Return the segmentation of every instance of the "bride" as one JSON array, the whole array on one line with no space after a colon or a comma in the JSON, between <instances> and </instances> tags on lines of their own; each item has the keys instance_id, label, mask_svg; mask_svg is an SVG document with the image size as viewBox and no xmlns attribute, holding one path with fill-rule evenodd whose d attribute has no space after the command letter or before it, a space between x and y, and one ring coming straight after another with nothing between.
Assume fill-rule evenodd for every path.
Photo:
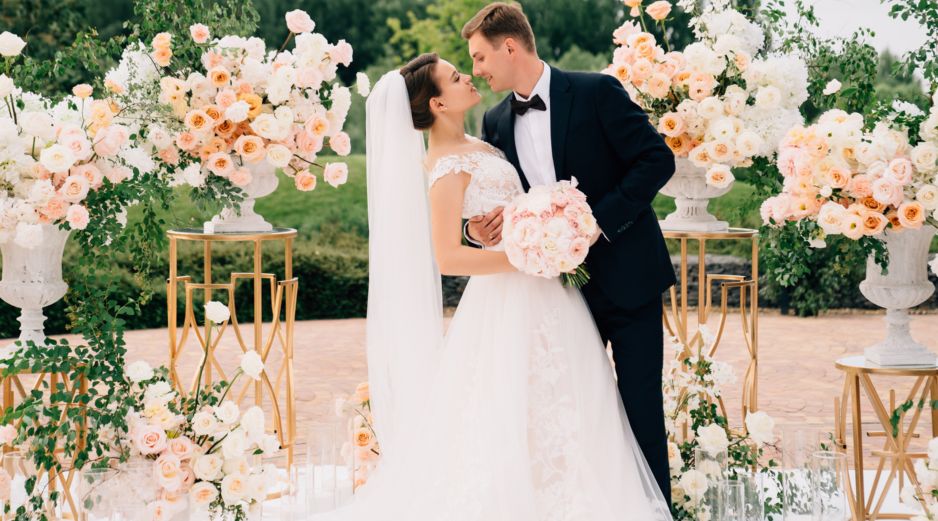
<instances>
[{"instance_id":1,"label":"bride","mask_svg":"<svg viewBox=\"0 0 938 521\"><path fill-rule=\"evenodd\" d=\"M369 98L367 108L367 154L370 239L370 279L367 332L369 376L376 427L383 453L378 468L348 506L312 518L319 521L551 521L663 521L672 517L635 440L617 392L614 374L587 306L577 290L563 287L559 279L538 278L518 273L498 246L485 250L462 246L462 220L505 205L523 189L517 172L498 150L464 133L464 114L481 100L469 77L433 54L425 54L381 78ZM442 332L440 274L471 276L445 337ZM429 130L429 150L425 152L422 130Z\"/></svg>"}]
</instances>

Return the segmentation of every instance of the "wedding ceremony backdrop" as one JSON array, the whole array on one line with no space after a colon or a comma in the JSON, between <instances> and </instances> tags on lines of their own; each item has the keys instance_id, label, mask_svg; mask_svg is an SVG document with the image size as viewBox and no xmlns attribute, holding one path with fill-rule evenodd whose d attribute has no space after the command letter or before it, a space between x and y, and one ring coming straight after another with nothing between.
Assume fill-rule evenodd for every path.
<instances>
[{"instance_id":1,"label":"wedding ceremony backdrop","mask_svg":"<svg viewBox=\"0 0 938 521\"><path fill-rule=\"evenodd\" d=\"M296 334L300 320L364 318L369 284L364 105L373 81L423 52L437 52L464 73L473 69L460 29L487 2L483 0L288 0L0 0L0 300L0 395L0 519L299 519L346 503L381 460L366 385L339 390L331 417L305 426L298 420L297 381L316 361L310 341ZM608 74L617 78L676 155L676 172L654 201L679 281L665 296L665 405L675 520L938 520L938 343L912 334L912 321L934 321L938 206L938 4L920 0L870 0L891 17L919 25L926 36L918 47L900 54L874 48L875 23L865 23L849 36L832 36L807 0L524 0L542 59L560 69ZM760 380L767 353L785 352L786 335L760 336L760 315L792 315L806 329L831 310L864 314L881 332L860 352L822 362L844 385L826 398L835 412L823 425L777 425ZM148 330L162 348L154 366L126 341L132 330ZM484 100L469 117L467 132L477 135L483 111L504 97L479 84ZM467 279L444 276L444 306L455 308ZM736 368L722 358L736 348ZM798 381L785 394L799 396Z\"/></svg>"}]
</instances>

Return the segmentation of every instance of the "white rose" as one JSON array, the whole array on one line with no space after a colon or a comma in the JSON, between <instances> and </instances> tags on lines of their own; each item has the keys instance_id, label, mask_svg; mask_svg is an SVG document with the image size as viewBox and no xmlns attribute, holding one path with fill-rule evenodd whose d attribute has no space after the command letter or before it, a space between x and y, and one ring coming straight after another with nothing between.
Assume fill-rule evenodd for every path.
<instances>
[{"instance_id":1,"label":"white rose","mask_svg":"<svg viewBox=\"0 0 938 521\"><path fill-rule=\"evenodd\" d=\"M723 115L723 103L717 96L711 96L708 98L704 98L697 107L697 112L703 119L712 119Z\"/></svg>"},{"instance_id":2,"label":"white rose","mask_svg":"<svg viewBox=\"0 0 938 521\"><path fill-rule=\"evenodd\" d=\"M7 57L14 57L19 55L26 44L26 42L16 35L7 31L2 32L4 33L0 33L0 55Z\"/></svg>"},{"instance_id":3,"label":"white rose","mask_svg":"<svg viewBox=\"0 0 938 521\"><path fill-rule=\"evenodd\" d=\"M224 439L221 444L222 453L224 457L230 459L243 457L249 446L245 432L239 428L230 432Z\"/></svg>"},{"instance_id":4,"label":"white rose","mask_svg":"<svg viewBox=\"0 0 938 521\"><path fill-rule=\"evenodd\" d=\"M264 365L263 361L257 352L252 350L250 350L243 353L240 362L240 369L251 378L255 380L259 380L264 369Z\"/></svg>"},{"instance_id":5,"label":"white rose","mask_svg":"<svg viewBox=\"0 0 938 521\"><path fill-rule=\"evenodd\" d=\"M356 76L356 89L359 95L366 97L370 94L371 86L369 77L365 73L359 72Z\"/></svg>"},{"instance_id":6,"label":"white rose","mask_svg":"<svg viewBox=\"0 0 938 521\"><path fill-rule=\"evenodd\" d=\"M938 188L934 185L928 184L920 187L916 193L915 199L920 202L925 209L932 210L938 209Z\"/></svg>"},{"instance_id":7,"label":"white rose","mask_svg":"<svg viewBox=\"0 0 938 521\"><path fill-rule=\"evenodd\" d=\"M134 383L138 383L153 378L154 372L151 366L145 361L141 360L130 364L127 366L125 371L129 379Z\"/></svg>"},{"instance_id":8,"label":"white rose","mask_svg":"<svg viewBox=\"0 0 938 521\"><path fill-rule=\"evenodd\" d=\"M233 506L239 503L244 497L247 490L247 485L245 476L238 474L232 474L227 476L222 480L221 487L221 495L226 505Z\"/></svg>"},{"instance_id":9,"label":"white rose","mask_svg":"<svg viewBox=\"0 0 938 521\"><path fill-rule=\"evenodd\" d=\"M729 444L728 438L725 429L717 424L711 424L704 427L698 428L696 432L698 443L707 453L714 455L726 450Z\"/></svg>"},{"instance_id":10,"label":"white rose","mask_svg":"<svg viewBox=\"0 0 938 521\"><path fill-rule=\"evenodd\" d=\"M708 488L708 479L703 473L694 469L690 469L681 476L679 483L680 488L684 490L685 494L694 502L702 498Z\"/></svg>"},{"instance_id":11,"label":"white rose","mask_svg":"<svg viewBox=\"0 0 938 521\"><path fill-rule=\"evenodd\" d=\"M756 106L766 109L773 109L779 107L781 100L781 91L776 87L771 85L760 88L756 94L755 99Z\"/></svg>"},{"instance_id":12,"label":"white rose","mask_svg":"<svg viewBox=\"0 0 938 521\"><path fill-rule=\"evenodd\" d=\"M193 460L192 469L197 479L205 481L213 481L217 479L221 476L224 461L222 457L216 454L207 454L198 456Z\"/></svg>"},{"instance_id":13,"label":"white rose","mask_svg":"<svg viewBox=\"0 0 938 521\"><path fill-rule=\"evenodd\" d=\"M281 449L279 441L275 435L268 434L263 436L258 444L259 448L263 451L264 455L269 456L273 456Z\"/></svg>"},{"instance_id":14,"label":"white rose","mask_svg":"<svg viewBox=\"0 0 938 521\"><path fill-rule=\"evenodd\" d=\"M184 169L182 173L183 180L192 187L197 188L202 188L205 184L206 177L203 171L200 163L193 163Z\"/></svg>"},{"instance_id":15,"label":"white rose","mask_svg":"<svg viewBox=\"0 0 938 521\"><path fill-rule=\"evenodd\" d=\"M10 94L11 94L15 86L12 80L4 74L0 74L0 98L4 98Z\"/></svg>"},{"instance_id":16,"label":"white rose","mask_svg":"<svg viewBox=\"0 0 938 521\"><path fill-rule=\"evenodd\" d=\"M157 149L161 150L167 148L173 144L173 138L167 130L161 127L157 126L151 128L148 136L149 140Z\"/></svg>"},{"instance_id":17,"label":"white rose","mask_svg":"<svg viewBox=\"0 0 938 521\"><path fill-rule=\"evenodd\" d=\"M255 443L259 443L265 433L264 412L259 406L252 406L244 412L241 418L240 426L244 429L250 442Z\"/></svg>"},{"instance_id":18,"label":"white rose","mask_svg":"<svg viewBox=\"0 0 938 521\"><path fill-rule=\"evenodd\" d=\"M707 184L716 188L725 188L731 185L735 179L735 178L728 166L720 164L715 164L706 172L706 182Z\"/></svg>"},{"instance_id":19,"label":"white rose","mask_svg":"<svg viewBox=\"0 0 938 521\"><path fill-rule=\"evenodd\" d=\"M823 95L829 96L838 92L839 92L842 86L841 82L835 79L833 79L827 83L823 91Z\"/></svg>"},{"instance_id":20,"label":"white rose","mask_svg":"<svg viewBox=\"0 0 938 521\"><path fill-rule=\"evenodd\" d=\"M218 423L215 417L212 413L205 411L200 411L193 416L192 423L192 427L195 434L199 436L207 436L214 435L218 429Z\"/></svg>"},{"instance_id":21,"label":"white rose","mask_svg":"<svg viewBox=\"0 0 938 521\"><path fill-rule=\"evenodd\" d=\"M226 400L219 405L215 407L214 412L217 419L224 425L231 425L235 424L240 416L240 411L237 404L230 400Z\"/></svg>"},{"instance_id":22,"label":"white rose","mask_svg":"<svg viewBox=\"0 0 938 521\"><path fill-rule=\"evenodd\" d=\"M260 114L250 125L256 134L264 138L274 140L276 139L279 133L279 129L280 125L276 117L272 114L268 114Z\"/></svg>"},{"instance_id":23,"label":"white rose","mask_svg":"<svg viewBox=\"0 0 938 521\"><path fill-rule=\"evenodd\" d=\"M203 481L193 485L189 492L189 497L192 503L202 507L207 507L218 498L218 491L214 484Z\"/></svg>"},{"instance_id":24,"label":"white rose","mask_svg":"<svg viewBox=\"0 0 938 521\"><path fill-rule=\"evenodd\" d=\"M216 301L211 301L205 304L205 308L206 318L216 324L220 324L226 321L230 318L230 311L228 306Z\"/></svg>"},{"instance_id":25,"label":"white rose","mask_svg":"<svg viewBox=\"0 0 938 521\"><path fill-rule=\"evenodd\" d=\"M54 144L40 152L40 163L49 171L55 173L66 173L74 164L76 159L72 151L60 144Z\"/></svg>"},{"instance_id":26,"label":"white rose","mask_svg":"<svg viewBox=\"0 0 938 521\"><path fill-rule=\"evenodd\" d=\"M32 184L29 189L29 201L42 205L47 203L55 194L55 187L52 185L51 180L38 180Z\"/></svg>"},{"instance_id":27,"label":"white rose","mask_svg":"<svg viewBox=\"0 0 938 521\"><path fill-rule=\"evenodd\" d=\"M268 477L261 474L258 474L247 477L247 494L253 502L259 503L265 501L267 494L267 487Z\"/></svg>"},{"instance_id":28,"label":"white rose","mask_svg":"<svg viewBox=\"0 0 938 521\"><path fill-rule=\"evenodd\" d=\"M30 136L34 136L47 141L54 139L55 135L55 131L53 118L47 112L35 111L21 112L19 121L24 133ZM4 89L0 86L0 92ZM2 77L0 77L0 82L2 82Z\"/></svg>"},{"instance_id":29,"label":"white rose","mask_svg":"<svg viewBox=\"0 0 938 521\"><path fill-rule=\"evenodd\" d=\"M223 465L223 472L226 474L242 474L246 475L251 471L251 467L244 457L237 457L235 458L230 458L225 461Z\"/></svg>"},{"instance_id":30,"label":"white rose","mask_svg":"<svg viewBox=\"0 0 938 521\"><path fill-rule=\"evenodd\" d=\"M745 423L751 439L758 444L766 444L774 441L774 434L775 420L763 411L749 413L746 418Z\"/></svg>"},{"instance_id":31,"label":"white rose","mask_svg":"<svg viewBox=\"0 0 938 521\"><path fill-rule=\"evenodd\" d=\"M268 147L266 157L268 163L279 168L284 168L288 166L292 158L292 153L286 146L279 144L275 144Z\"/></svg>"},{"instance_id":32,"label":"white rose","mask_svg":"<svg viewBox=\"0 0 938 521\"><path fill-rule=\"evenodd\" d=\"M237 101L228 107L225 112L225 118L235 123L240 123L247 119L250 109L250 105L244 101Z\"/></svg>"},{"instance_id":33,"label":"white rose","mask_svg":"<svg viewBox=\"0 0 938 521\"><path fill-rule=\"evenodd\" d=\"M919 171L929 173L935 171L938 160L938 148L935 144L928 142L923 142L913 148L910 157L915 166Z\"/></svg>"}]
</instances>

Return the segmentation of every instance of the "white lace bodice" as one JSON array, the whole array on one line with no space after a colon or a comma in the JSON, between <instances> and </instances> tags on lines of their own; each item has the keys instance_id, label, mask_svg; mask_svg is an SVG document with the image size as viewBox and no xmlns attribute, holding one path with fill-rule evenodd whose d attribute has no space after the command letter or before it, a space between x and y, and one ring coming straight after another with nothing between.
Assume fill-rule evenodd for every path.
<instances>
[{"instance_id":1,"label":"white lace bodice","mask_svg":"<svg viewBox=\"0 0 938 521\"><path fill-rule=\"evenodd\" d=\"M428 174L429 186L445 175L464 172L470 174L471 180L466 190L463 205L462 217L466 219L486 213L499 206L505 206L517 195L523 193L523 188L517 171L500 150L485 143L486 149L460 154L447 155L440 158Z\"/></svg>"}]
</instances>

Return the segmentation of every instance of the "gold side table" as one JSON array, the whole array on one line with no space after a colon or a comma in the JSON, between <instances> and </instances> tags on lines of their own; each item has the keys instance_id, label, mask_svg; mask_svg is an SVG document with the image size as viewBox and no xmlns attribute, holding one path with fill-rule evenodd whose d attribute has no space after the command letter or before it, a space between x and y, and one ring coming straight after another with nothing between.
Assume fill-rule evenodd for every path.
<instances>
[{"instance_id":1,"label":"gold side table","mask_svg":"<svg viewBox=\"0 0 938 521\"><path fill-rule=\"evenodd\" d=\"M296 418L294 384L294 330L298 284L292 269L292 246L297 234L296 229L276 228L269 232L247 233L205 233L200 229L177 229L168 231L169 243L169 277L167 283L167 312L169 335L170 376L180 393L191 393L201 385L207 387L220 380L226 380L225 364L219 357L220 343L230 328L241 352L256 351L265 363L265 369L259 381L244 382L240 389L232 389L233 399L241 406L250 395L254 404L262 407L271 414L271 426L287 455L287 465L292 464L296 433ZM253 250L253 269L249 272L232 272L226 281L214 282L212 271L212 247L217 243L231 243L251 246ZM210 324L198 324L194 307L195 292L203 292L205 302L212 300L213 292L225 293L231 314L230 321L220 325L216 335L211 338L211 345L205 345ZM195 282L191 276L178 274L178 249L181 243L197 244L203 252L202 282ZM243 335L238 321L235 294L246 281L253 286L253 312L252 335ZM181 356L195 350L207 359L201 383L194 374L191 383L185 384L180 373ZM263 270L263 247L271 243L281 243L284 257L284 271L281 277ZM263 319L265 288L270 300L271 321L265 335ZM177 306L180 287L185 298L183 323L180 327Z\"/></svg>"},{"instance_id":2,"label":"gold side table","mask_svg":"<svg viewBox=\"0 0 938 521\"><path fill-rule=\"evenodd\" d=\"M2 404L4 411L15 407L34 392L42 392L45 396L44 400L48 402L52 391L64 393L68 396L68 400L47 404L60 407L62 412L57 425L69 424L68 409L78 408L84 411L84 407L76 402L75 395L88 392L88 380L83 377L76 381L63 373L46 372L42 373L22 372L0 379L0 389L2 389ZM80 469L74 468L71 461L65 457L63 448L59 445L55 452L57 462L62 468L61 473L51 470L46 473L47 484L44 494L47 499L52 492L58 492L58 505L47 505L46 514L52 519L79 519L82 509L80 499L75 492L75 487L79 482ZM83 448L87 433L87 425L84 412L79 423L76 441L79 450ZM33 465L31 461L19 468L25 475ZM4 453L12 451L8 446L0 451L0 464ZM23 420L19 419L13 423L18 430ZM35 476L41 481L42 475ZM0 517L4 517L1 510Z\"/></svg>"},{"instance_id":3,"label":"gold side table","mask_svg":"<svg viewBox=\"0 0 938 521\"><path fill-rule=\"evenodd\" d=\"M700 327L707 324L709 316L715 311L712 286L715 281L720 283L719 319L711 346L708 351L709 357L714 355L725 332L728 309L728 291L738 289L740 293L740 312L742 324L742 332L749 358L749 362L743 379L742 418L749 412L758 410L758 272L759 239L758 230L743 228L732 228L723 232L662 231L665 238L678 240L680 244L680 260L679 287L670 287L670 301L664 306L664 323L669 333L678 338L687 349L687 356L706 343ZM752 254L751 273L749 277L738 275L708 274L706 267L706 243L713 240L738 240L751 242ZM697 241L698 269L697 330L691 333L688 320L691 305L688 294L689 268L688 258L690 241ZM726 408L721 398L719 406L726 417Z\"/></svg>"},{"instance_id":4,"label":"gold side table","mask_svg":"<svg viewBox=\"0 0 938 521\"><path fill-rule=\"evenodd\" d=\"M920 492L919 484L914 468L914 460L927 457L926 453L909 450L911 441L920 436L917 432L922 415L928 411L931 421L931 436L938 437L938 411L930 407L930 400L938 400L938 366L881 367L867 362L864 356L853 356L838 359L834 365L846 375L840 400L836 400L835 439L841 450L847 450L846 435L847 414L849 409L852 429L852 449L855 475L852 489L848 489L848 496L855 521L863 521L881 519L911 519L914 515L881 512L886 495L896 480L903 489L905 479ZM870 452L879 460L868 498L864 484L864 439L862 423L862 399L864 395L872 407L876 418L883 430L867 433L868 438L883 438L883 449ZM895 389L889 389L889 410L885 405L871 376L900 377L911 380L912 386L905 400L914 404L908 413L901 414L895 432L891 423L892 413L902 402L897 402ZM888 475L883 479L887 462L889 466ZM907 421L906 414L911 414Z\"/></svg>"}]
</instances>

